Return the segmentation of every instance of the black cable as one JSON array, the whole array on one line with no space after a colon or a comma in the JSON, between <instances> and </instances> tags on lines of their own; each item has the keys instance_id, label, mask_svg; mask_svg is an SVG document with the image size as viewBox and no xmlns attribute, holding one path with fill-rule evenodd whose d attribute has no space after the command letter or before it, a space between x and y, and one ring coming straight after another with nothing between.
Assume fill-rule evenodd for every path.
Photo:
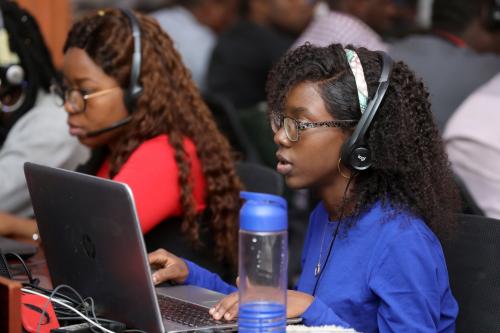
<instances>
[{"instance_id":1,"label":"black cable","mask_svg":"<svg viewBox=\"0 0 500 333\"><path fill-rule=\"evenodd\" d=\"M83 298L75 289L67 285L58 285L55 289L51 290L36 286L28 286L33 289L38 290L48 295L48 299L42 310L41 319L45 316L50 301L56 296L63 298L72 303L72 307L82 312L89 318L93 319L95 323L102 324L117 325L122 323L118 322L118 321L97 317L95 311L95 303L92 297ZM59 311L64 312L66 316L57 316L58 320L63 321L83 321L82 317L72 316L73 312L65 311ZM59 290L65 288L71 290L81 301L77 301L73 298L65 294L58 292ZM143 333L148 333L138 329L129 329L120 331L121 332L134 333L132 332ZM100 333L101 330L89 324L89 329L93 332Z\"/></svg>"},{"instance_id":2,"label":"black cable","mask_svg":"<svg viewBox=\"0 0 500 333\"><path fill-rule=\"evenodd\" d=\"M8 255L15 257L22 265L25 271L31 285L35 285L35 286L39 284L39 280L38 279L34 279L30 270L27 266L23 259L17 253L11 252L7 252L9 253L5 253L5 256L9 256Z\"/></svg>"},{"instance_id":3,"label":"black cable","mask_svg":"<svg viewBox=\"0 0 500 333\"><path fill-rule=\"evenodd\" d=\"M48 298L42 310L42 313L39 321L37 327L37 331L38 333L41 327L42 321L43 316L46 314L48 307L52 302L53 297L56 296L58 290L63 289L61 288L66 288L70 290L76 294L81 300L83 304L84 301L80 294L73 288L67 285L58 285L51 293Z\"/></svg>"},{"instance_id":4,"label":"black cable","mask_svg":"<svg viewBox=\"0 0 500 333\"><path fill-rule=\"evenodd\" d=\"M82 317L78 316L69 316L67 317L58 317L58 319L65 321L83 321ZM117 323L115 322L117 321L108 319L97 317L97 321L96 322L100 324L103 323ZM74 313L75 312L71 313L74 314Z\"/></svg>"},{"instance_id":5,"label":"black cable","mask_svg":"<svg viewBox=\"0 0 500 333\"><path fill-rule=\"evenodd\" d=\"M54 296L57 296L61 298L63 298L67 301L71 302L73 307L77 308L81 303L81 302L65 294L61 293L58 293ZM27 285L27 287L29 287L33 289L41 292L47 295L49 295L54 291L49 289L48 289L38 286L31 285Z\"/></svg>"},{"instance_id":6,"label":"black cable","mask_svg":"<svg viewBox=\"0 0 500 333\"><path fill-rule=\"evenodd\" d=\"M336 228L331 242L330 243L325 262L322 269L320 270L318 275L313 289L312 296L315 296L316 290L318 286L318 284L323 272L326 268L329 259L332 252L333 246L337 236L339 229L343 217L347 199L346 196L348 190L352 180L355 176L355 173L353 176L349 178L348 182L344 191L342 203L341 210L339 217L339 221ZM322 249L319 250L322 251Z\"/></svg>"}]
</instances>

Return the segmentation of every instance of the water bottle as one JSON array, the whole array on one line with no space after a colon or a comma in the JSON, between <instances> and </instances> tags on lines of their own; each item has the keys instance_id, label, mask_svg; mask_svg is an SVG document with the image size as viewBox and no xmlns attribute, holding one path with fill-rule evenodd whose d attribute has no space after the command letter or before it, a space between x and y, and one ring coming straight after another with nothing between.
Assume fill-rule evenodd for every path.
<instances>
[{"instance_id":1,"label":"water bottle","mask_svg":"<svg viewBox=\"0 0 500 333\"><path fill-rule=\"evenodd\" d=\"M240 211L239 254L239 302L238 325L239 332L286 332L286 303L287 281L287 205L285 200L278 196L268 194L248 192L241 192L241 197L246 200Z\"/></svg>"}]
</instances>

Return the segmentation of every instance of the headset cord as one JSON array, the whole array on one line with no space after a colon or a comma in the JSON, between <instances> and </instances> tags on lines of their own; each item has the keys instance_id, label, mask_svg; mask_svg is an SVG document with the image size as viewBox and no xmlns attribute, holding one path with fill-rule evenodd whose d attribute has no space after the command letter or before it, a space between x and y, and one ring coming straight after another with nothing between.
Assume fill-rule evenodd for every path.
<instances>
[{"instance_id":1,"label":"headset cord","mask_svg":"<svg viewBox=\"0 0 500 333\"><path fill-rule=\"evenodd\" d=\"M312 296L315 296L319 281L328 263L328 261L331 255L334 243L336 239L343 217L347 199L346 196L352 180L355 176L357 174L353 174L349 179L344 191L341 209L339 217L339 221L337 225L331 242L330 243L326 258L323 267L320 271L317 278L313 289Z\"/></svg>"}]
</instances>

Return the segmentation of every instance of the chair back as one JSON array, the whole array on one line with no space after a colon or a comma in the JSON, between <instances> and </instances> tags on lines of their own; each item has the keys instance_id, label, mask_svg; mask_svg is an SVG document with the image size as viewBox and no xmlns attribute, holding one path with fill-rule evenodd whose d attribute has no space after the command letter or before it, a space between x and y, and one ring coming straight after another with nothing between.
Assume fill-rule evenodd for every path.
<instances>
[{"instance_id":1,"label":"chair back","mask_svg":"<svg viewBox=\"0 0 500 333\"><path fill-rule=\"evenodd\" d=\"M249 162L257 163L261 163L261 158L256 148L244 129L238 118L237 111L228 99L219 95L204 95L204 100L214 117L220 131L225 135L233 149L242 154L242 159Z\"/></svg>"},{"instance_id":2,"label":"chair back","mask_svg":"<svg viewBox=\"0 0 500 333\"><path fill-rule=\"evenodd\" d=\"M446 259L452 292L459 304L459 312L457 321L456 332L472 332L477 333L500 332L500 220L493 219L480 216L468 215L458 215L459 225L457 234L449 237L442 237L441 241Z\"/></svg>"},{"instance_id":3,"label":"chair back","mask_svg":"<svg viewBox=\"0 0 500 333\"><path fill-rule=\"evenodd\" d=\"M454 174L454 179L459 191L459 193L462 203L462 209L461 213L466 214L476 215L483 216L485 215L482 209L478 206L476 202L463 180L458 175Z\"/></svg>"},{"instance_id":4,"label":"chair back","mask_svg":"<svg viewBox=\"0 0 500 333\"><path fill-rule=\"evenodd\" d=\"M267 113L268 108L266 103L262 102L257 104L252 107L246 108L238 111L239 122L243 125L244 130L254 145L261 159L262 164L272 168L275 168L277 161L276 155L277 147L273 139L274 135L271 129L268 118Z\"/></svg>"}]
</instances>

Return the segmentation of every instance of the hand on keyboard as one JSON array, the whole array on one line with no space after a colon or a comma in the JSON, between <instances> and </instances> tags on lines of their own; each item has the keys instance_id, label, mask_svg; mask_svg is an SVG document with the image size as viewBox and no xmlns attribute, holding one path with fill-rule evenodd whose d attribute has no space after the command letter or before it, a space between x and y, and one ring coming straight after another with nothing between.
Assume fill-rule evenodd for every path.
<instances>
[{"instance_id":1,"label":"hand on keyboard","mask_svg":"<svg viewBox=\"0 0 500 333\"><path fill-rule=\"evenodd\" d=\"M187 279L189 272L187 264L182 259L163 249L158 249L148 255L149 263L154 270L152 278L155 285L168 281L173 281L180 284L184 282Z\"/></svg>"}]
</instances>

